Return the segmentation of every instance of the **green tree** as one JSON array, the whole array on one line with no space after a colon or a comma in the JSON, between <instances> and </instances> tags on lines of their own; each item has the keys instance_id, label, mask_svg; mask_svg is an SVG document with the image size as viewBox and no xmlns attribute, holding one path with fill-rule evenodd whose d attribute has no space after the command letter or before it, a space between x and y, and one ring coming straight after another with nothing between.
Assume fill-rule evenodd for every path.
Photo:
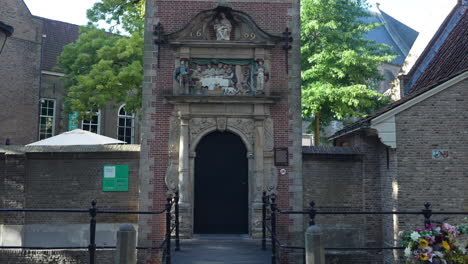
<instances>
[{"instance_id":1,"label":"green tree","mask_svg":"<svg viewBox=\"0 0 468 264\"><path fill-rule=\"evenodd\" d=\"M79 118L85 118L90 112L105 108L111 101L117 105L125 103L127 111L135 113L141 108L141 103L143 72L142 62L143 58L143 37L144 1L107 0L103 0L94 5L87 13L90 23L85 27L81 27L79 38L74 42L66 46L58 59L60 66L66 75L66 82L65 87L69 90L65 99L68 111L75 111L79 113ZM99 21L105 21L110 32L98 28ZM118 35L122 29L125 35Z\"/></svg>"},{"instance_id":2,"label":"green tree","mask_svg":"<svg viewBox=\"0 0 468 264\"><path fill-rule=\"evenodd\" d=\"M387 102L386 98L374 90L375 86L381 78L378 68L382 63L391 61L394 57L389 46L376 43L363 37L365 33L382 25L378 23L367 23L361 19L372 15L365 10L369 7L365 0L302 0L301 5L301 28L302 104L302 115L304 119L310 119L312 123L310 129L314 130L315 145L320 145L320 132L322 127L327 125L333 120L341 120L351 117L363 117Z\"/></svg>"}]
</instances>

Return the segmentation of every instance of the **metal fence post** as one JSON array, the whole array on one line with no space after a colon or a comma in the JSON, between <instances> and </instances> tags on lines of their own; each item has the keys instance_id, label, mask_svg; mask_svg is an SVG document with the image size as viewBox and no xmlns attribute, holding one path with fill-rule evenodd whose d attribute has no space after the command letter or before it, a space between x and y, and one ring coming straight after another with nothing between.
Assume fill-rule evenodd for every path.
<instances>
[{"instance_id":1,"label":"metal fence post","mask_svg":"<svg viewBox=\"0 0 468 264\"><path fill-rule=\"evenodd\" d=\"M323 235L321 230L319 226L315 225L315 218L317 210L315 208L315 202L311 201L309 204L310 206L308 210L309 218L309 226L305 234L305 264L325 264L325 252L323 242Z\"/></svg>"},{"instance_id":2,"label":"metal fence post","mask_svg":"<svg viewBox=\"0 0 468 264\"><path fill-rule=\"evenodd\" d=\"M166 210L166 264L171 264L171 211L172 203L171 205L172 199L171 197L167 197Z\"/></svg>"},{"instance_id":3,"label":"metal fence post","mask_svg":"<svg viewBox=\"0 0 468 264\"><path fill-rule=\"evenodd\" d=\"M315 225L315 218L317 209L316 211L315 206L315 202L312 200L309 204L310 206L308 212L309 210L309 226L311 226Z\"/></svg>"},{"instance_id":4,"label":"metal fence post","mask_svg":"<svg viewBox=\"0 0 468 264\"><path fill-rule=\"evenodd\" d=\"M179 219L179 193L178 190L175 194L174 200L175 202L175 235L175 251L179 251L180 249L180 239L179 224L180 226Z\"/></svg>"},{"instance_id":5,"label":"metal fence post","mask_svg":"<svg viewBox=\"0 0 468 264\"><path fill-rule=\"evenodd\" d=\"M431 204L429 202L425 202L424 205L425 209L422 210L422 212L424 216L425 220L424 219L424 224L426 228L430 226L431 224L431 219L430 219L432 215L432 210L430 208Z\"/></svg>"},{"instance_id":6,"label":"metal fence post","mask_svg":"<svg viewBox=\"0 0 468 264\"><path fill-rule=\"evenodd\" d=\"M266 210L267 202L266 191L263 191L262 200L262 250L266 250Z\"/></svg>"},{"instance_id":7,"label":"metal fence post","mask_svg":"<svg viewBox=\"0 0 468 264\"><path fill-rule=\"evenodd\" d=\"M277 195L273 194L271 196L271 241L272 251L271 262L272 264L276 264L276 196Z\"/></svg>"},{"instance_id":8,"label":"metal fence post","mask_svg":"<svg viewBox=\"0 0 468 264\"><path fill-rule=\"evenodd\" d=\"M94 264L95 262L95 258L96 246L95 242L96 226L96 219L97 211L96 204L97 204L96 200L92 200L91 205L93 205L89 209L89 213L91 218L90 221L90 243L88 247L89 255L89 264Z\"/></svg>"}]
</instances>

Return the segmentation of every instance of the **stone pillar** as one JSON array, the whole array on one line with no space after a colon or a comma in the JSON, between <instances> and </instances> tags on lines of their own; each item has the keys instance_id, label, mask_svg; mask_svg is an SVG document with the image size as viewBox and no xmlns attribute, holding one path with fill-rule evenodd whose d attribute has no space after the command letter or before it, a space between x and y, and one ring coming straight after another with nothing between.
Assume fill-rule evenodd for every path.
<instances>
[{"instance_id":1,"label":"stone pillar","mask_svg":"<svg viewBox=\"0 0 468 264\"><path fill-rule=\"evenodd\" d=\"M262 187L265 181L264 177L264 134L263 119L255 120L254 141L254 180L250 182L253 184L252 189L254 199L253 202L256 203L261 203L261 197Z\"/></svg>"},{"instance_id":2,"label":"stone pillar","mask_svg":"<svg viewBox=\"0 0 468 264\"><path fill-rule=\"evenodd\" d=\"M137 264L137 252L136 248L137 244L137 237L135 228L130 224L122 224L117 232L117 244L115 254L115 264Z\"/></svg>"},{"instance_id":3,"label":"stone pillar","mask_svg":"<svg viewBox=\"0 0 468 264\"><path fill-rule=\"evenodd\" d=\"M180 116L180 132L179 155L179 167L178 171L179 175L179 187L180 197L179 204L186 204L190 201L188 195L190 191L189 188L189 152L190 154L189 145L189 122L188 118Z\"/></svg>"},{"instance_id":4,"label":"stone pillar","mask_svg":"<svg viewBox=\"0 0 468 264\"><path fill-rule=\"evenodd\" d=\"M308 228L305 234L305 246L306 260L306 264L325 264L325 252L324 250L322 232L318 226L314 225Z\"/></svg>"},{"instance_id":5,"label":"stone pillar","mask_svg":"<svg viewBox=\"0 0 468 264\"><path fill-rule=\"evenodd\" d=\"M179 191L180 197L179 204L180 224L181 236L187 238L191 237L193 232L192 221L191 203L193 199L192 188L190 177L190 153L189 144L190 140L189 129L189 118L186 116L180 116L180 128L179 151L178 173Z\"/></svg>"}]
</instances>

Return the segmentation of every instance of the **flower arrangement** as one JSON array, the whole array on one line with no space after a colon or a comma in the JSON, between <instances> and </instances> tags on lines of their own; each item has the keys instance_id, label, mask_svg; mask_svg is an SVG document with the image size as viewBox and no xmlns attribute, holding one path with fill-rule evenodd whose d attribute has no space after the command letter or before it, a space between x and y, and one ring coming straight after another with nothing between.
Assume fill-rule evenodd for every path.
<instances>
[{"instance_id":1,"label":"flower arrangement","mask_svg":"<svg viewBox=\"0 0 468 264\"><path fill-rule=\"evenodd\" d=\"M466 227L462 224L460 227L454 226L445 223L441 225L427 225L425 229L417 229L413 231L401 231L399 234L402 244L405 248L404 252L406 260L406 264L426 264L430 263L435 264L468 264L468 258L466 245L460 245L456 240L459 236L467 231Z\"/></svg>"}]
</instances>

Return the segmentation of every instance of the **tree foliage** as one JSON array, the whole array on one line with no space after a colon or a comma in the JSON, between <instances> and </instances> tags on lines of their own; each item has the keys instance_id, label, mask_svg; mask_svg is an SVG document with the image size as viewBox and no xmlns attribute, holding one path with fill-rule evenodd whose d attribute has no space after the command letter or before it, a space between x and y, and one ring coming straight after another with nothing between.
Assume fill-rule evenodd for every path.
<instances>
[{"instance_id":1,"label":"tree foliage","mask_svg":"<svg viewBox=\"0 0 468 264\"><path fill-rule=\"evenodd\" d=\"M60 66L66 75L66 82L65 87L69 90L66 99L67 110L78 112L80 118L86 117L89 113L106 107L109 103L113 103L117 106L125 102L127 111L135 113L141 108L141 101L143 74L143 31L144 1L114 0L103 0L94 5L92 9L88 10L89 26L81 27L79 38L74 42L64 47L62 54L58 58ZM125 30L126 36L115 34L98 28L99 20L104 20L114 33L118 33L120 28Z\"/></svg>"},{"instance_id":2,"label":"tree foliage","mask_svg":"<svg viewBox=\"0 0 468 264\"><path fill-rule=\"evenodd\" d=\"M302 105L302 112L303 118L312 120L312 126L315 130L316 145L318 143L320 127L328 124L333 120L342 120L349 117L362 117L386 103L386 98L374 90L375 86L381 78L378 68L382 63L391 61L394 57L389 46L381 44L377 44L373 41L364 38L365 33L382 25L377 23L367 23L362 19L371 15L365 10L368 6L365 0L302 0L301 5L301 27Z\"/></svg>"}]
</instances>

